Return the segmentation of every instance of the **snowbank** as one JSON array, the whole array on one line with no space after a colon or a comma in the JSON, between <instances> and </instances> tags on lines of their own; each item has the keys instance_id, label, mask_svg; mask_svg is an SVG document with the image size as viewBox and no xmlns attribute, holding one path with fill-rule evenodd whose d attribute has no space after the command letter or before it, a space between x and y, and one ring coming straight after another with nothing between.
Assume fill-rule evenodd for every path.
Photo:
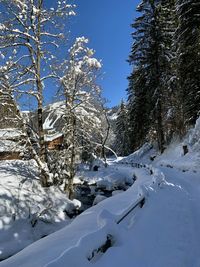
<instances>
[{"instance_id":1,"label":"snowbank","mask_svg":"<svg viewBox=\"0 0 200 267\"><path fill-rule=\"evenodd\" d=\"M154 158L157 154L156 150L153 146L152 144L146 143L142 146L142 147L133 153L128 156L123 158L124 159L118 160L118 163L123 164L130 164L135 165L139 164L144 163L148 164L151 163Z\"/></svg>"},{"instance_id":2,"label":"snowbank","mask_svg":"<svg viewBox=\"0 0 200 267\"><path fill-rule=\"evenodd\" d=\"M72 209L76 204L67 199L67 197L57 188L44 189L40 184L38 177L38 172L33 160L31 161L19 161L14 160L12 161L4 161L0 162L0 237L0 260L12 255L38 239L51 233L69 223L69 219L67 220L64 210Z\"/></svg>"},{"instance_id":3,"label":"snowbank","mask_svg":"<svg viewBox=\"0 0 200 267\"><path fill-rule=\"evenodd\" d=\"M157 166L161 166L159 165L166 166L172 168L174 167L184 172L187 171L192 171L196 172L199 171L200 167L200 118L199 118L196 123L195 127L190 130L185 138L184 138L182 142L176 141L172 142L169 146L164 152L163 154L155 159L155 162ZM189 152L184 155L184 151L182 147L187 146L188 151Z\"/></svg>"},{"instance_id":4,"label":"snowbank","mask_svg":"<svg viewBox=\"0 0 200 267\"><path fill-rule=\"evenodd\" d=\"M176 168L182 171L188 171L190 170L196 172L200 167L200 117L196 123L195 127L190 130L185 138L181 142L178 140L173 140L169 146L165 150L163 154L160 154L151 144L145 143L141 148L130 155L122 159L117 161L117 163L122 164L126 164L130 165L134 167L140 167L146 165L153 165L158 167L161 166L166 166L172 168ZM187 146L188 153L184 154L184 146Z\"/></svg>"},{"instance_id":5,"label":"snowbank","mask_svg":"<svg viewBox=\"0 0 200 267\"><path fill-rule=\"evenodd\" d=\"M149 177L149 173L146 169L141 169L136 171L136 175L139 177L135 183L130 189L123 193L115 195L114 197L106 199L95 206L89 209L76 218L72 223L61 230L45 238L38 241L11 258L1 263L0 266L19 267L27 266L31 267L58 266L65 266L66 262L70 266L78 266L82 267L91 265L91 263L88 259L92 258L93 251L105 243L108 235L112 235L117 243L119 235L119 227L116 222L129 210L140 197L144 195L147 198L153 187L158 189L164 177L159 178L155 176Z\"/></svg>"},{"instance_id":6,"label":"snowbank","mask_svg":"<svg viewBox=\"0 0 200 267\"><path fill-rule=\"evenodd\" d=\"M129 185L129 186L133 184L133 170L132 168L128 168L121 166L112 165L105 168L106 167L102 167L97 171L89 171L85 170L77 172L77 177L81 179L83 179L89 183L87 184L97 184L97 187L106 189L107 190L111 191L117 189L121 187L125 189L128 187L125 185Z\"/></svg>"}]
</instances>

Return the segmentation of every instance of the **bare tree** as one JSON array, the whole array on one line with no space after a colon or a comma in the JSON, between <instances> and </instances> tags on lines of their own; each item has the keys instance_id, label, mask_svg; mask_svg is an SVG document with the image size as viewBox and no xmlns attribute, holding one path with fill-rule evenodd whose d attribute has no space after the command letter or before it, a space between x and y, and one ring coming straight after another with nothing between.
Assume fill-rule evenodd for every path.
<instances>
[{"instance_id":1,"label":"bare tree","mask_svg":"<svg viewBox=\"0 0 200 267\"><path fill-rule=\"evenodd\" d=\"M53 51L54 48L58 48L58 40L62 38L64 29L61 25L66 25L66 21L64 19L71 15L74 15L73 6L66 4L66 1L55 1L54 7L47 7L47 1L43 0L13 0L9 1L5 0L0 0L0 9L3 10L0 14L2 23L0 25L0 54L4 62L3 63L8 70L10 65L14 66L18 66L17 70L17 74L10 84L9 90L23 94L25 93L34 97L37 103L37 110L38 132L40 148L40 159L44 164L46 156L44 139L43 118L43 105L44 97L43 93L45 80L54 77L54 76L50 69L51 64L50 59L54 58ZM45 177L41 181L43 186L47 186L47 181ZM16 68L12 68L13 74Z\"/></svg>"},{"instance_id":2,"label":"bare tree","mask_svg":"<svg viewBox=\"0 0 200 267\"><path fill-rule=\"evenodd\" d=\"M65 114L66 124L63 130L65 138L64 145L66 150L65 155L66 164L68 167L68 178L65 185L65 189L69 194L69 198L73 198L73 181L75 174L75 165L77 152L80 152L80 146L86 145L91 142L99 128L101 124L96 114L98 112L95 106L100 100L100 87L97 85L98 71L101 67L100 61L93 57L94 51L86 46L89 40L81 36L81 38L77 38L74 44L69 51L69 60L64 63L64 73L61 79L62 86L65 99Z\"/></svg>"}]
</instances>

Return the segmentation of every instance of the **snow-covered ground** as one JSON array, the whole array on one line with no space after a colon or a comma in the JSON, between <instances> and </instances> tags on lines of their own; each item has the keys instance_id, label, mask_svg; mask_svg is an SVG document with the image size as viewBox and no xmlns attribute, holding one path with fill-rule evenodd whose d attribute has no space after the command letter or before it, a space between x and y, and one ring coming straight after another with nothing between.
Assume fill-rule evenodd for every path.
<instances>
[{"instance_id":1,"label":"snow-covered ground","mask_svg":"<svg viewBox=\"0 0 200 267\"><path fill-rule=\"evenodd\" d=\"M46 189L42 188L39 182L37 170L33 160L29 161L11 160L13 161L1 161L0 164L0 235L0 260L4 259L19 251L28 245L45 236L67 225L71 221L65 215L64 210L69 210L73 205L73 203L67 199L66 195L61 192L58 188L51 189L53 188Z\"/></svg>"},{"instance_id":2,"label":"snow-covered ground","mask_svg":"<svg viewBox=\"0 0 200 267\"><path fill-rule=\"evenodd\" d=\"M70 210L75 209L78 202L78 200L70 201L63 192L57 187L46 189L42 188L39 181L37 168L33 160L28 161L16 160L0 161L0 233L1 237L0 242L0 260L6 259L42 237L49 235L49 234L58 230L69 224L72 220L68 218L65 211L70 212ZM80 179L84 174L84 180L92 182L96 181L99 187L109 187L113 191L115 187L121 185L125 186L125 182L132 181L133 171L126 168L125 171L118 172L118 167L117 166L106 169L102 168L100 172L87 171L80 171L75 179L75 183L81 183ZM98 192L94 205L103 200L103 199ZM115 192L115 194L119 193L119 190Z\"/></svg>"},{"instance_id":3,"label":"snow-covered ground","mask_svg":"<svg viewBox=\"0 0 200 267\"><path fill-rule=\"evenodd\" d=\"M134 187L132 187L124 193L118 194L113 197L108 199L89 209L76 218L69 226L39 241L28 247L15 256L1 263L0 266L52 266L48 264L58 264L54 266L64 266L62 261L66 261L66 257L70 259L70 266L86 266L91 264L88 260L93 251L104 243L108 234L114 235L114 239L118 237L118 233L116 221L123 216L141 195L146 194L146 189L143 188L145 183L147 187L152 183L153 179L150 181L147 170L138 170L138 175L141 175L141 179L138 179ZM33 256L32 261L30 258L30 253ZM51 252L49 248L53 248Z\"/></svg>"},{"instance_id":4,"label":"snow-covered ground","mask_svg":"<svg viewBox=\"0 0 200 267\"><path fill-rule=\"evenodd\" d=\"M197 133L197 126L182 143L178 142L171 144L161 156L152 148L146 145L139 151L123 159L110 162L111 166L98 172L89 172L79 173L79 179L83 174L87 181L99 183L109 189L111 185L124 181L128 182L134 177L137 181L126 191L116 192L113 197L108 198L87 210L62 229L32 244L14 256L0 263L0 267L61 267L65 266L76 267L85 267L94 266L98 267L123 266L130 267L134 266L141 267L200 267L200 256L199 252L200 240L200 173L199 162L200 156L199 141ZM186 142L189 152L184 156L182 147ZM144 205L134 207L137 202L145 197Z\"/></svg>"},{"instance_id":5,"label":"snow-covered ground","mask_svg":"<svg viewBox=\"0 0 200 267\"><path fill-rule=\"evenodd\" d=\"M72 223L61 230L49 236L38 241L25 249L13 257L1 263L0 266L21 267L43 266L60 267L65 266L66 262L70 266L80 266L87 267L92 266L126 266L133 266L144 267L148 266L161 267L187 267L189 266L198 267L200 263L200 257L198 251L200 240L200 230L198 226L200 221L200 211L199 207L200 199L199 173L195 173L191 171L183 172L175 168L162 167L159 171L152 167L153 174L150 174L150 170L145 168L138 169L134 169L134 173L138 178L132 187L127 191L108 199L89 209L76 218ZM146 201L142 209L138 207L133 211L119 224L116 223L134 204L144 194ZM99 252L94 253L106 242L107 236L112 236L112 245L105 253ZM131 168L122 166L124 168L131 170Z\"/></svg>"}]
</instances>

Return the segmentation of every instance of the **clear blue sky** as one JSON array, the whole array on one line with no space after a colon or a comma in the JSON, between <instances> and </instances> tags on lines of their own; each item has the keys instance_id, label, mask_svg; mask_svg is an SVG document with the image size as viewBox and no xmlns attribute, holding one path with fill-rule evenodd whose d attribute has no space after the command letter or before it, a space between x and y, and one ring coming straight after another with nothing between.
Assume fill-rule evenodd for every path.
<instances>
[{"instance_id":1,"label":"clear blue sky","mask_svg":"<svg viewBox=\"0 0 200 267\"><path fill-rule=\"evenodd\" d=\"M102 84L104 96L109 100L109 106L113 106L119 104L121 99L126 97L126 90L128 83L126 78L131 72L129 65L126 61L130 52L132 40L131 35L132 30L130 26L136 14L135 10L140 1L138 0L75 0L77 7L77 16L72 19L71 32L73 37L76 36L84 36L89 38L90 42L90 47L96 50L96 58L102 59L104 76L101 84Z\"/></svg>"}]
</instances>

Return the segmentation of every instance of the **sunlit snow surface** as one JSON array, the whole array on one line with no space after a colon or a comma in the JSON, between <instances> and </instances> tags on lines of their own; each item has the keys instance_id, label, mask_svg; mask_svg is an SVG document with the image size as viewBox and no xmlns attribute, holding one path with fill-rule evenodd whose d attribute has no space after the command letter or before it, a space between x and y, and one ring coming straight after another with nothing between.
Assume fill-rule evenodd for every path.
<instances>
[{"instance_id":1,"label":"sunlit snow surface","mask_svg":"<svg viewBox=\"0 0 200 267\"><path fill-rule=\"evenodd\" d=\"M175 142L166 150L162 156L157 155L154 161L150 160L150 156L154 157L156 152L154 149L144 149L137 152L138 159L135 154L124 159L112 162L110 167L95 175L88 175L88 179L92 179L96 181L108 181L112 182L122 176L129 180L133 175L137 177L136 182L125 192L118 193L87 210L75 219L72 223L55 233L34 243L9 259L0 263L0 267L61 267L65 266L74 267L87 267L91 266L100 267L134 267L200 267L200 256L199 252L200 242L200 171L199 166L200 153L199 138L197 138L198 127L181 143ZM134 204L143 195L146 200L142 208L138 207L127 216L120 224L116 223ZM104 244L108 235L112 237L112 245L103 253L92 253ZM190 152L184 156L182 147L186 142ZM141 168L134 167L136 163L141 163Z\"/></svg>"},{"instance_id":2,"label":"sunlit snow surface","mask_svg":"<svg viewBox=\"0 0 200 267\"><path fill-rule=\"evenodd\" d=\"M68 210L73 203L67 199L66 195L58 189L54 188L45 189L41 187L38 177L37 169L33 160L29 161L13 160L9 161L0 161L0 260L8 257L19 251L28 245L39 239L43 236L47 235L59 229L68 224L71 221L65 217L64 209ZM33 228L30 222L34 223L38 216L39 219Z\"/></svg>"}]
</instances>

